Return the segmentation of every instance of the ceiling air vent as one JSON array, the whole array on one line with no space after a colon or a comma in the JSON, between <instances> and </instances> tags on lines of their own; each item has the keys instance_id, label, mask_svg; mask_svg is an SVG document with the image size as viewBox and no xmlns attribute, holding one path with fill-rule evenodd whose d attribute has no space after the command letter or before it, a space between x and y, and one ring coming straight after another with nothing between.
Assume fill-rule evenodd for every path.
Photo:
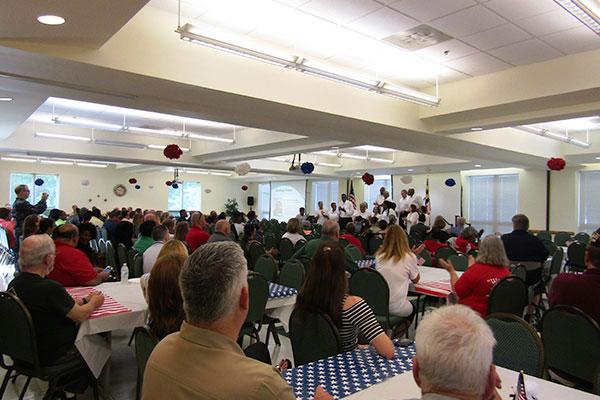
<instances>
[{"instance_id":1,"label":"ceiling air vent","mask_svg":"<svg viewBox=\"0 0 600 400\"><path fill-rule=\"evenodd\" d=\"M452 37L434 28L424 24L423 24L405 31L393 34L383 39L386 42L411 51L418 50L424 48L452 39Z\"/></svg>"}]
</instances>

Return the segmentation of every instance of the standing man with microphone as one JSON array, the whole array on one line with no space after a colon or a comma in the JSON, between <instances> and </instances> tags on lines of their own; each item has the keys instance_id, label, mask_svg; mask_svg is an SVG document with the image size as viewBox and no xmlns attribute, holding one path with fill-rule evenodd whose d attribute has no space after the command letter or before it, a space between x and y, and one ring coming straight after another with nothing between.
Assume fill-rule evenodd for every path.
<instances>
[{"instance_id":1,"label":"standing man with microphone","mask_svg":"<svg viewBox=\"0 0 600 400\"><path fill-rule=\"evenodd\" d=\"M15 190L16 198L12 206L12 215L16 222L16 225L14 230L14 234L16 241L17 252L18 251L19 243L22 232L22 225L26 217L32 214L42 214L47 208L46 200L48 199L48 193L42 193L41 199L37 204L33 205L27 200L30 194L30 191L27 185L21 184L16 187Z\"/></svg>"},{"instance_id":2,"label":"standing man with microphone","mask_svg":"<svg viewBox=\"0 0 600 400\"><path fill-rule=\"evenodd\" d=\"M352 218L355 212L355 208L352 202L348 199L346 194L342 194L341 199L342 201L339 208L339 224L341 229L345 229L346 224L352 221Z\"/></svg>"}]
</instances>

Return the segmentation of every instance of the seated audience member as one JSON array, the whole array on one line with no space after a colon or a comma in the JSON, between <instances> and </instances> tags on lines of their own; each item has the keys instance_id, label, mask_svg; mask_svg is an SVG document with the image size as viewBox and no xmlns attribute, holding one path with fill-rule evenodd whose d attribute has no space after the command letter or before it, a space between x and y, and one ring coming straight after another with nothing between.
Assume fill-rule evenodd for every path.
<instances>
[{"instance_id":1,"label":"seated audience member","mask_svg":"<svg viewBox=\"0 0 600 400\"><path fill-rule=\"evenodd\" d=\"M509 264L501 239L495 235L488 235L481 243L476 260L469 256L469 266L459 279L453 265L449 262L439 258L439 263L449 272L452 289L459 298L459 303L470 307L476 311L484 318L487 314L489 295L494 285L503 277L510 275Z\"/></svg>"},{"instance_id":2,"label":"seated audience member","mask_svg":"<svg viewBox=\"0 0 600 400\"><path fill-rule=\"evenodd\" d=\"M90 262L94 267L100 267L100 263L98 259L98 254L94 251L90 245L91 240L95 239L97 232L96 228L93 224L89 223L83 223L78 226L79 236L77 245L77 249L81 250L86 256Z\"/></svg>"},{"instance_id":3,"label":"seated audience member","mask_svg":"<svg viewBox=\"0 0 600 400\"><path fill-rule=\"evenodd\" d=\"M456 222L455 226L454 226L449 229L449 233L451 236L458 237L462 232L465 228L466 223L466 219L463 217L457 217Z\"/></svg>"},{"instance_id":4,"label":"seated audience member","mask_svg":"<svg viewBox=\"0 0 600 400\"><path fill-rule=\"evenodd\" d=\"M390 359L394 357L394 346L392 342L382 329L371 309L361 297L348 295L348 286L345 271L345 259L344 250L337 242L325 241L316 251L309 272L303 285L298 294L295 307L302 318L302 312L320 311L329 316L339 330L342 352L350 351L356 349L358 345L358 333L360 332L381 356Z\"/></svg>"},{"instance_id":5,"label":"seated audience member","mask_svg":"<svg viewBox=\"0 0 600 400\"><path fill-rule=\"evenodd\" d=\"M187 247L183 241L172 239L164 243L158 255L157 259L162 257L166 255L171 255L175 254L183 256L187 258L189 256L189 252Z\"/></svg>"},{"instance_id":6,"label":"seated audience member","mask_svg":"<svg viewBox=\"0 0 600 400\"><path fill-rule=\"evenodd\" d=\"M48 278L56 281L67 287L72 286L95 286L109 279L109 273L103 271L99 268L94 268L92 264L84 252L76 248L79 240L79 234L78 229L75 225L69 224L64 224L54 230L54 237L56 249L56 256L53 271L48 274Z\"/></svg>"},{"instance_id":7,"label":"seated audience member","mask_svg":"<svg viewBox=\"0 0 600 400\"><path fill-rule=\"evenodd\" d=\"M13 248L15 245L15 239L14 232L16 225L16 220L11 220L11 210L5 206L0 209L0 227L4 228L6 232L9 245L10 248Z\"/></svg>"},{"instance_id":8,"label":"seated audience member","mask_svg":"<svg viewBox=\"0 0 600 400\"><path fill-rule=\"evenodd\" d=\"M340 236L341 239L345 239L347 242L355 247L360 251L363 256L365 255L365 251L360 240L355 236L354 237L355 231L355 224L351 222L349 222L346 226L346 233Z\"/></svg>"},{"instance_id":9,"label":"seated audience member","mask_svg":"<svg viewBox=\"0 0 600 400\"><path fill-rule=\"evenodd\" d=\"M143 269L144 273L149 273L152 269L158 257L161 250L164 245L169 239L169 233L167 228L163 225L157 225L152 230L152 238L154 242L151 246L147 248L143 255Z\"/></svg>"},{"instance_id":10,"label":"seated audience member","mask_svg":"<svg viewBox=\"0 0 600 400\"><path fill-rule=\"evenodd\" d=\"M456 250L462 253L467 253L471 250L477 249L477 244L475 243L478 237L478 233L475 228L469 226L463 230L459 237L458 237L454 243L454 246Z\"/></svg>"},{"instance_id":11,"label":"seated audience member","mask_svg":"<svg viewBox=\"0 0 600 400\"><path fill-rule=\"evenodd\" d=\"M424 241L427 235L429 228L425 223L426 218L424 213L418 216L418 223L410 227L410 235L415 241L422 242Z\"/></svg>"},{"instance_id":12,"label":"seated audience member","mask_svg":"<svg viewBox=\"0 0 600 400\"><path fill-rule=\"evenodd\" d=\"M37 353L42 367L47 367L71 361L81 360L83 369L74 371L70 378L77 377L76 382L66 387L69 392L82 393L88 385L90 374L74 344L79 324L87 319L95 309L102 305L105 297L99 292L93 292L84 298L75 301L60 283L50 279L44 279L52 270L55 259L55 246L51 238L47 235L32 235L23 241L20 246L19 262L21 271L9 284L9 289L12 289L27 308L31 316L36 334Z\"/></svg>"},{"instance_id":13,"label":"seated audience member","mask_svg":"<svg viewBox=\"0 0 600 400\"><path fill-rule=\"evenodd\" d=\"M443 216L438 215L435 218L432 226L430 231L430 235L437 235L436 237L442 242L446 242L450 238L450 234L446 230L446 222Z\"/></svg>"},{"instance_id":14,"label":"seated audience member","mask_svg":"<svg viewBox=\"0 0 600 400\"><path fill-rule=\"evenodd\" d=\"M192 253L200 246L206 243L210 239L210 234L204 230L204 217L200 212L196 212L192 214L190 220L191 226L185 240L188 246L191 253Z\"/></svg>"},{"instance_id":15,"label":"seated audience member","mask_svg":"<svg viewBox=\"0 0 600 400\"><path fill-rule=\"evenodd\" d=\"M175 219L170 217L166 219L165 220L162 225L164 225L167 229L169 233L170 238L174 235L175 225Z\"/></svg>"},{"instance_id":16,"label":"seated audience member","mask_svg":"<svg viewBox=\"0 0 600 400\"><path fill-rule=\"evenodd\" d=\"M359 204L359 209L355 211L353 218L355 220L359 217L360 217L364 220L369 220L373 215L372 211L369 210L367 202L363 202Z\"/></svg>"},{"instance_id":17,"label":"seated audience member","mask_svg":"<svg viewBox=\"0 0 600 400\"><path fill-rule=\"evenodd\" d=\"M302 226L304 222L307 218L308 216L306 213L305 207L300 207L299 209L299 213L297 214L295 218L298 220L300 226Z\"/></svg>"},{"instance_id":18,"label":"seated audience member","mask_svg":"<svg viewBox=\"0 0 600 400\"><path fill-rule=\"evenodd\" d=\"M148 326L152 334L157 338L161 340L168 335L179 330L185 318L183 307L183 302L179 285L179 279L181 268L188 257L181 254L174 253L165 255L157 259L148 280L146 294L148 303L149 317Z\"/></svg>"},{"instance_id":19,"label":"seated audience member","mask_svg":"<svg viewBox=\"0 0 600 400\"><path fill-rule=\"evenodd\" d=\"M99 228L103 228L104 223L101 218L101 210L95 207L93 207L91 211L92 215L90 219L90 223Z\"/></svg>"},{"instance_id":20,"label":"seated audience member","mask_svg":"<svg viewBox=\"0 0 600 400\"><path fill-rule=\"evenodd\" d=\"M305 237L300 233L301 226L300 225L300 221L296 218L292 218L288 220L287 227L287 232L283 234L281 238L286 238L290 240L295 247L297 242L302 241L306 241Z\"/></svg>"},{"instance_id":21,"label":"seated audience member","mask_svg":"<svg viewBox=\"0 0 600 400\"><path fill-rule=\"evenodd\" d=\"M215 231L209 238L207 242L208 243L223 241L232 241L231 237L230 224L224 219L219 219L215 225Z\"/></svg>"},{"instance_id":22,"label":"seated audience member","mask_svg":"<svg viewBox=\"0 0 600 400\"><path fill-rule=\"evenodd\" d=\"M37 234L48 234L46 235L52 236L55 226L55 221L50 218L40 218L38 226L38 230Z\"/></svg>"},{"instance_id":23,"label":"seated audience member","mask_svg":"<svg viewBox=\"0 0 600 400\"><path fill-rule=\"evenodd\" d=\"M244 227L245 225L243 221L243 214L240 212L235 212L232 218L232 222L231 224L232 228L231 231L236 241L240 239L244 231Z\"/></svg>"},{"instance_id":24,"label":"seated audience member","mask_svg":"<svg viewBox=\"0 0 600 400\"><path fill-rule=\"evenodd\" d=\"M23 239L35 234L37 234L39 230L39 226L40 218L37 214L31 214L24 219L22 229Z\"/></svg>"},{"instance_id":25,"label":"seated audience member","mask_svg":"<svg viewBox=\"0 0 600 400\"><path fill-rule=\"evenodd\" d=\"M143 222L143 214L139 213L135 213L132 219L133 229L133 238L136 239L140 236L139 235L140 227Z\"/></svg>"},{"instance_id":26,"label":"seated audience member","mask_svg":"<svg viewBox=\"0 0 600 400\"><path fill-rule=\"evenodd\" d=\"M65 224L68 217L65 211L58 209L53 209L48 214L49 218L55 221L55 225L58 226Z\"/></svg>"},{"instance_id":27,"label":"seated audience member","mask_svg":"<svg viewBox=\"0 0 600 400\"><path fill-rule=\"evenodd\" d=\"M426 217L425 224L429 227L431 227L431 224L429 210L427 206L426 205L422 205L419 209L419 214L424 214Z\"/></svg>"},{"instance_id":28,"label":"seated audience member","mask_svg":"<svg viewBox=\"0 0 600 400\"><path fill-rule=\"evenodd\" d=\"M585 255L585 263L586 269L583 274L563 273L559 274L553 281L549 297L549 302L550 306L561 305L569 305L579 308L600 324L600 301L597 294L600 293L600 229L592 234Z\"/></svg>"},{"instance_id":29,"label":"seated audience member","mask_svg":"<svg viewBox=\"0 0 600 400\"><path fill-rule=\"evenodd\" d=\"M247 256L249 256L249 252L250 248L253 243L260 243L256 238L256 229L254 225L250 224L246 224L244 228L244 233L241 242L241 246ZM264 252L274 257L278 254L278 250L275 248L271 248Z\"/></svg>"},{"instance_id":30,"label":"seated audience member","mask_svg":"<svg viewBox=\"0 0 600 400\"><path fill-rule=\"evenodd\" d=\"M416 354L413 360L413 376L416 383L421 389L422 395L421 400L444 400L459 399L486 400L501 399L496 389L501 387L500 379L493 364L493 351L496 341L490 328L476 313L464 306L454 305L439 308L427 315L419 325L415 336Z\"/></svg>"},{"instance_id":31,"label":"seated audience member","mask_svg":"<svg viewBox=\"0 0 600 400\"><path fill-rule=\"evenodd\" d=\"M295 398L292 390L274 367L245 356L236 341L248 313L249 299L247 280L247 262L240 247L232 242L206 244L198 248L186 261L181 271L179 280L186 319L181 326L181 330L166 337L156 347L149 358L145 371L142 398L168 398L174 400L182 400L206 398L239 399L281 399L291 400ZM315 394L315 399L331 399L329 395L318 390Z\"/></svg>"},{"instance_id":32,"label":"seated audience member","mask_svg":"<svg viewBox=\"0 0 600 400\"><path fill-rule=\"evenodd\" d=\"M108 218L105 222L103 226L107 233L107 239L114 243L116 242L115 237L115 231L117 226L121 219L121 214L119 210L114 210L109 213Z\"/></svg>"},{"instance_id":33,"label":"seated audience member","mask_svg":"<svg viewBox=\"0 0 600 400\"><path fill-rule=\"evenodd\" d=\"M154 220L149 220L143 222L140 226L140 234L138 238L132 247L139 253L143 253L155 242L152 238L152 231L156 224Z\"/></svg>"},{"instance_id":34,"label":"seated audience member","mask_svg":"<svg viewBox=\"0 0 600 400\"><path fill-rule=\"evenodd\" d=\"M114 233L114 240L113 245L116 249L119 244L123 244L128 251L133 246L134 226L132 222L123 218L116 226Z\"/></svg>"},{"instance_id":35,"label":"seated audience member","mask_svg":"<svg viewBox=\"0 0 600 400\"><path fill-rule=\"evenodd\" d=\"M413 315L414 311L414 307L408 299L408 291L410 282L417 283L420 278L416 255L411 251L406 234L400 226L393 225L388 228L383 244L376 253L377 271L381 273L387 282L390 290L389 303L390 314L402 317L408 317Z\"/></svg>"},{"instance_id":36,"label":"seated audience member","mask_svg":"<svg viewBox=\"0 0 600 400\"><path fill-rule=\"evenodd\" d=\"M188 222L186 221L179 221L175 226L174 236L173 239L178 240L185 243L186 238L188 233L189 233L190 226Z\"/></svg>"}]
</instances>

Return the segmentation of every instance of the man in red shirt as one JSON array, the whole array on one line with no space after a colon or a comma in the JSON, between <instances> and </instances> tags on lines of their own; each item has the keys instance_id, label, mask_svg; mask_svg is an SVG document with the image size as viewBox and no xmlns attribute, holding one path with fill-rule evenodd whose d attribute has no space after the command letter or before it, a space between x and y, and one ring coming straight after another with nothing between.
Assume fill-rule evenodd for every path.
<instances>
[{"instance_id":1,"label":"man in red shirt","mask_svg":"<svg viewBox=\"0 0 600 400\"><path fill-rule=\"evenodd\" d=\"M340 235L339 239L344 239L350 244L358 248L363 256L365 255L365 251L360 240L356 237L354 235L355 228L354 223L350 222L349 224L348 222L345 229L346 233L342 235Z\"/></svg>"},{"instance_id":2,"label":"man in red shirt","mask_svg":"<svg viewBox=\"0 0 600 400\"><path fill-rule=\"evenodd\" d=\"M191 227L188 234L185 239L191 253L195 251L198 247L206 243L211 235L203 229L205 224L203 220L203 216L200 212L196 212L192 214L190 222L191 222Z\"/></svg>"},{"instance_id":3,"label":"man in red shirt","mask_svg":"<svg viewBox=\"0 0 600 400\"><path fill-rule=\"evenodd\" d=\"M559 305L567 305L579 308L600 324L600 301L598 294L600 291L600 229L591 235L589 244L585 254L585 261L586 269L583 274L561 273L554 279L549 296L549 302L550 306Z\"/></svg>"},{"instance_id":4,"label":"man in red shirt","mask_svg":"<svg viewBox=\"0 0 600 400\"><path fill-rule=\"evenodd\" d=\"M109 272L103 272L101 268L94 268L85 253L76 248L78 241L79 235L77 227L72 224L63 224L55 229L54 234L56 250L56 257L53 270L47 277L60 283L65 287L76 286L95 286L109 279Z\"/></svg>"}]
</instances>

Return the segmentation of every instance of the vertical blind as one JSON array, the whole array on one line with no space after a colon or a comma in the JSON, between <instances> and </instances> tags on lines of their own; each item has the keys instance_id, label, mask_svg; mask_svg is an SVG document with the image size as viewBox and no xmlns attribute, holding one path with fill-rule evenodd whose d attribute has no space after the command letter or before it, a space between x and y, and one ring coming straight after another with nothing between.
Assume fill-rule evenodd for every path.
<instances>
[{"instance_id":1,"label":"vertical blind","mask_svg":"<svg viewBox=\"0 0 600 400\"><path fill-rule=\"evenodd\" d=\"M181 209L192 210L201 210L201 184L198 182L190 182L186 181L178 185L178 188L173 188L171 185L168 189L168 203L167 207L169 211L177 211Z\"/></svg>"},{"instance_id":2,"label":"vertical blind","mask_svg":"<svg viewBox=\"0 0 600 400\"><path fill-rule=\"evenodd\" d=\"M270 219L270 192L271 190L270 183L260 183L258 186L258 215L259 219Z\"/></svg>"},{"instance_id":3,"label":"vertical blind","mask_svg":"<svg viewBox=\"0 0 600 400\"><path fill-rule=\"evenodd\" d=\"M578 230L590 233L594 231L600 227L600 197L600 171L581 171L579 177L579 215Z\"/></svg>"},{"instance_id":4,"label":"vertical blind","mask_svg":"<svg viewBox=\"0 0 600 400\"><path fill-rule=\"evenodd\" d=\"M468 208L469 222L477 229L484 229L486 234L491 234L495 232L507 233L512 230L511 217L516 214L518 210L518 174L508 174L506 175L495 175L473 176L468 176Z\"/></svg>"},{"instance_id":5,"label":"vertical blind","mask_svg":"<svg viewBox=\"0 0 600 400\"><path fill-rule=\"evenodd\" d=\"M318 202L322 201L325 209L329 209L332 202L338 202L339 192L339 180L334 180L332 181L312 181L312 197L313 201L312 205L312 209L307 210L307 214L312 214L318 207Z\"/></svg>"},{"instance_id":6,"label":"vertical blind","mask_svg":"<svg viewBox=\"0 0 600 400\"><path fill-rule=\"evenodd\" d=\"M373 185L364 185L365 195L365 200L368 205L368 209L371 209L377 198L380 193L380 188L384 186L390 194L389 200L393 199L392 180L391 175L376 175L374 181Z\"/></svg>"}]
</instances>

